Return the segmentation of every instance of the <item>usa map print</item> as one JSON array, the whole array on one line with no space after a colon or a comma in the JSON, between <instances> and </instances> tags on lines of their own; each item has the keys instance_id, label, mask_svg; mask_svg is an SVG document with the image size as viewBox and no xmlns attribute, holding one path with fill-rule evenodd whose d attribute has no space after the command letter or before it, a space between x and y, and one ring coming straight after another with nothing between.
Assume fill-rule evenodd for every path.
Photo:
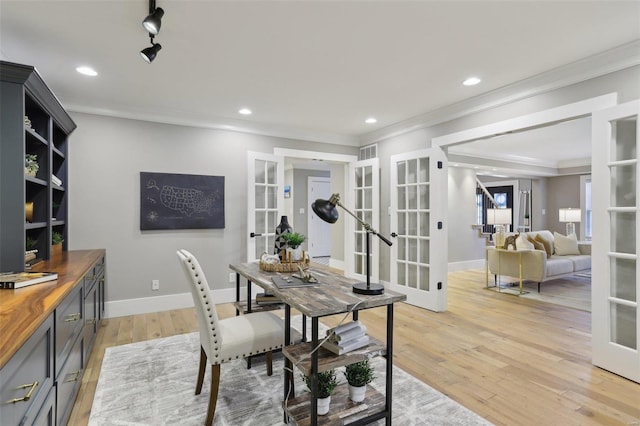
<instances>
[{"instance_id":1,"label":"usa map print","mask_svg":"<svg viewBox=\"0 0 640 426\"><path fill-rule=\"evenodd\" d=\"M140 172L141 209L140 218L140 230L225 228L224 206L224 176L214 176Z\"/></svg>"}]
</instances>

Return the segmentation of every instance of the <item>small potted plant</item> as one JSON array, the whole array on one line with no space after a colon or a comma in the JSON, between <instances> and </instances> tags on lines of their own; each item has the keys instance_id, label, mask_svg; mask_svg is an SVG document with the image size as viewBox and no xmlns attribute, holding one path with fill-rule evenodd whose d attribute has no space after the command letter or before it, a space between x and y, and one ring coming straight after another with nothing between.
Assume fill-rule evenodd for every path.
<instances>
[{"instance_id":1,"label":"small potted plant","mask_svg":"<svg viewBox=\"0 0 640 426\"><path fill-rule=\"evenodd\" d=\"M295 232L282 234L282 237L285 241L287 246L287 253L291 253L292 260L296 261L300 261L303 256L302 250L300 246L305 241L306 237L302 234Z\"/></svg>"},{"instance_id":2,"label":"small potted plant","mask_svg":"<svg viewBox=\"0 0 640 426\"><path fill-rule=\"evenodd\" d=\"M322 372L317 374L318 389L317 396L317 411L318 415L324 415L328 413L331 399L331 396L337 385L335 370L334 369ZM304 375L304 381L310 391L311 389L311 378Z\"/></svg>"},{"instance_id":3,"label":"small potted plant","mask_svg":"<svg viewBox=\"0 0 640 426\"><path fill-rule=\"evenodd\" d=\"M33 154L26 154L25 157L25 173L26 175L31 177L35 177L39 169L39 165L37 161L37 155Z\"/></svg>"},{"instance_id":4,"label":"small potted plant","mask_svg":"<svg viewBox=\"0 0 640 426\"><path fill-rule=\"evenodd\" d=\"M51 258L52 261L56 262L61 260L62 254L62 248L63 238L61 233L53 231L52 235Z\"/></svg>"},{"instance_id":5,"label":"small potted plant","mask_svg":"<svg viewBox=\"0 0 640 426\"><path fill-rule=\"evenodd\" d=\"M349 386L349 393L350 399L354 402L361 402L364 400L367 386L367 384L375 379L374 369L371 366L368 359L363 360L363 361L347 365L344 372Z\"/></svg>"}]
</instances>

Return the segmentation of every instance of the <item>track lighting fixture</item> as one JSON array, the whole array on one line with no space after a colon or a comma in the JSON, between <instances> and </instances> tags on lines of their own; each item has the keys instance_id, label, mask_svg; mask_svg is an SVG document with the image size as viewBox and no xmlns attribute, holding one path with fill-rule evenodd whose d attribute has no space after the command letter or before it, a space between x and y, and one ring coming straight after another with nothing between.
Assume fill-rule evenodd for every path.
<instances>
[{"instance_id":1,"label":"track lighting fixture","mask_svg":"<svg viewBox=\"0 0 640 426\"><path fill-rule=\"evenodd\" d=\"M162 47L160 44L156 43L153 42L153 36L150 37L151 46L144 49L140 52L140 53L142 57L146 62L151 63L155 58Z\"/></svg>"},{"instance_id":2,"label":"track lighting fixture","mask_svg":"<svg viewBox=\"0 0 640 426\"><path fill-rule=\"evenodd\" d=\"M164 10L161 8L155 8L155 0L150 0L149 11L149 15L143 20L142 24L145 29L151 34L156 35L159 33L161 25L161 19L164 14Z\"/></svg>"},{"instance_id":3,"label":"track lighting fixture","mask_svg":"<svg viewBox=\"0 0 640 426\"><path fill-rule=\"evenodd\" d=\"M159 33L161 25L161 20L164 14L164 10L161 8L156 8L156 4L155 0L149 0L149 15L143 20L142 25L149 34L151 46L140 51L141 56L147 63L151 63L155 58L162 47L160 44L154 43L154 36Z\"/></svg>"}]
</instances>

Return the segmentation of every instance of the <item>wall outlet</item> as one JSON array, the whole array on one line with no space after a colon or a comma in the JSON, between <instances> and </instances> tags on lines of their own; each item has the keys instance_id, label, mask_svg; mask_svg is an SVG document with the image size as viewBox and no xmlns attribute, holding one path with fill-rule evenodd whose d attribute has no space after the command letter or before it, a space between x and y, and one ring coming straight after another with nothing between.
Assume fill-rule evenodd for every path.
<instances>
[{"instance_id":1,"label":"wall outlet","mask_svg":"<svg viewBox=\"0 0 640 426\"><path fill-rule=\"evenodd\" d=\"M160 284L159 285L159 280L152 280L152 284L151 287L152 291L156 291L159 290Z\"/></svg>"},{"instance_id":2,"label":"wall outlet","mask_svg":"<svg viewBox=\"0 0 640 426\"><path fill-rule=\"evenodd\" d=\"M235 281L235 277L236 279L235 275L237 274L233 273L229 273L229 281L230 283L234 283Z\"/></svg>"}]
</instances>

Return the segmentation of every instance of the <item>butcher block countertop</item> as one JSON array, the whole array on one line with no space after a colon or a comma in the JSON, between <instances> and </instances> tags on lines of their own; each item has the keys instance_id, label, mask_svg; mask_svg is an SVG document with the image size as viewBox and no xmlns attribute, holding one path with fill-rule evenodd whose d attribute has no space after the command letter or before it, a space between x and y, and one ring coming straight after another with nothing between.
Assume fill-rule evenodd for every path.
<instances>
[{"instance_id":1,"label":"butcher block countertop","mask_svg":"<svg viewBox=\"0 0 640 426\"><path fill-rule=\"evenodd\" d=\"M106 254L105 249L97 249L93 250L80 250L64 252L60 262L44 261L38 264L33 268L32 272L54 272L58 273L58 279L13 290L0 289L0 368L4 367L7 362L76 286L84 284L82 279L98 260Z\"/></svg>"}]
</instances>

